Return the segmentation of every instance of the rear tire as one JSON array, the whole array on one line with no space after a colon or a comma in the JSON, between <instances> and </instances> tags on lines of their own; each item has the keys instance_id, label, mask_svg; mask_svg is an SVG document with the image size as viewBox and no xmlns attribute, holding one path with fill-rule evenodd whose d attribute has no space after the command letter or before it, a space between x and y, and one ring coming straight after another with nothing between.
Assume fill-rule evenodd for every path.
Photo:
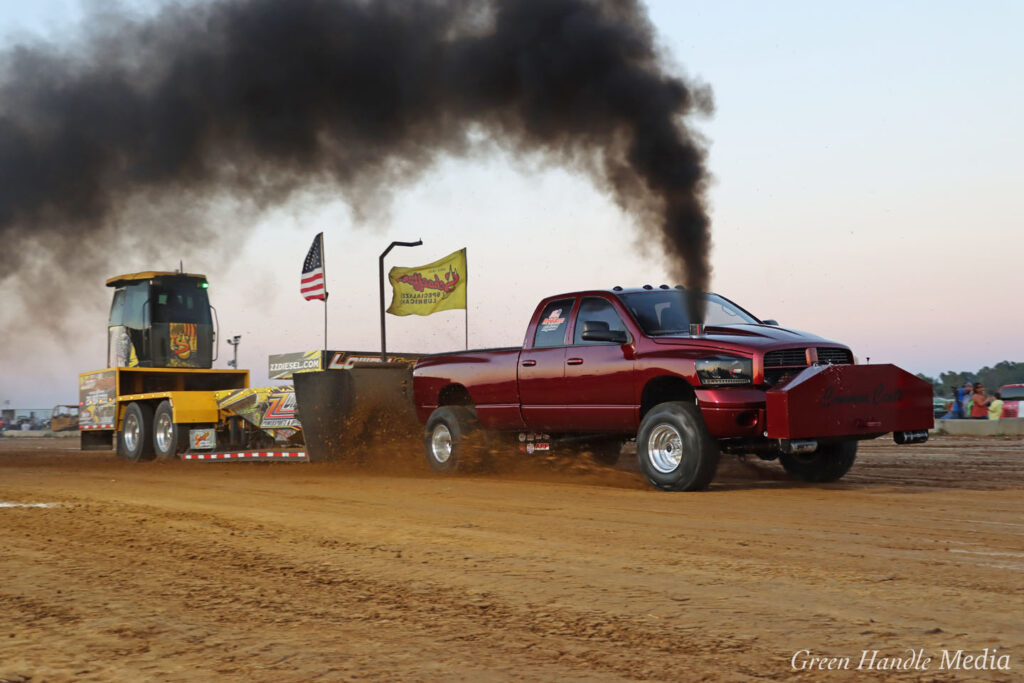
<instances>
[{"instance_id":1,"label":"rear tire","mask_svg":"<svg viewBox=\"0 0 1024 683\"><path fill-rule=\"evenodd\" d=\"M716 473L719 459L719 447L708 431L696 405L685 402L667 402L656 406L648 412L641 423L637 438L639 466L650 484L657 488L668 491L693 491L708 488Z\"/></svg>"},{"instance_id":2,"label":"rear tire","mask_svg":"<svg viewBox=\"0 0 1024 683\"><path fill-rule=\"evenodd\" d=\"M164 400L159 405L154 414L153 423L153 448L157 458L163 460L174 459L183 449L183 429L173 421L173 406L169 400Z\"/></svg>"},{"instance_id":3,"label":"rear tire","mask_svg":"<svg viewBox=\"0 0 1024 683\"><path fill-rule=\"evenodd\" d=\"M132 462L151 460L154 456L153 443L151 437L153 429L153 410L151 406L145 403L132 402L126 407L123 415L121 428L117 435L117 447L118 455Z\"/></svg>"},{"instance_id":4,"label":"rear tire","mask_svg":"<svg viewBox=\"0 0 1024 683\"><path fill-rule=\"evenodd\" d=\"M433 411L426 423L424 435L424 446L428 463L433 470L440 472L452 472L458 468L463 449L463 438L475 429L476 425L475 415L471 409L463 406L443 406Z\"/></svg>"},{"instance_id":5,"label":"rear tire","mask_svg":"<svg viewBox=\"0 0 1024 683\"><path fill-rule=\"evenodd\" d=\"M780 455L780 462L787 473L805 481L815 483L827 483L839 480L850 470L855 461L858 441L844 441L842 442L819 445L818 449L813 453L805 455L789 454L784 453Z\"/></svg>"}]
</instances>

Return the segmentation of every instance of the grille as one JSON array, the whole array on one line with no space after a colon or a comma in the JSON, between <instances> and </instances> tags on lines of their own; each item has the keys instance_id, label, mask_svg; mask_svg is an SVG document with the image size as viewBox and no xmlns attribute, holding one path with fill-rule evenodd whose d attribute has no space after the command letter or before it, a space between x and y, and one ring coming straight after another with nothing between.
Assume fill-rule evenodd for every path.
<instances>
[{"instance_id":1,"label":"grille","mask_svg":"<svg viewBox=\"0 0 1024 683\"><path fill-rule=\"evenodd\" d=\"M773 386L787 382L808 365L806 348L794 348L771 351L765 354L764 361L764 384Z\"/></svg>"},{"instance_id":2,"label":"grille","mask_svg":"<svg viewBox=\"0 0 1024 683\"><path fill-rule=\"evenodd\" d=\"M774 367L796 366L803 367L807 366L806 353L806 349L802 348L796 348L771 351L765 354L764 364L765 368Z\"/></svg>"},{"instance_id":3,"label":"grille","mask_svg":"<svg viewBox=\"0 0 1024 683\"><path fill-rule=\"evenodd\" d=\"M795 377L802 370L790 368L779 368L775 369L766 369L764 373L764 383L768 386L774 386L786 383Z\"/></svg>"},{"instance_id":4,"label":"grille","mask_svg":"<svg viewBox=\"0 0 1024 683\"><path fill-rule=\"evenodd\" d=\"M830 364L852 364L852 355L850 351L846 349L834 348L824 348L818 347L817 354L819 363Z\"/></svg>"}]
</instances>

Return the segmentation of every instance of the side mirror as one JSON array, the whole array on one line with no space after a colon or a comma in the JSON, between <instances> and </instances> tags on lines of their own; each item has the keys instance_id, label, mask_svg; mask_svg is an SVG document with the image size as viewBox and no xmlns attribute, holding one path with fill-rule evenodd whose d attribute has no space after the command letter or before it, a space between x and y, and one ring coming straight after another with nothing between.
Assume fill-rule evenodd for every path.
<instances>
[{"instance_id":1,"label":"side mirror","mask_svg":"<svg viewBox=\"0 0 1024 683\"><path fill-rule=\"evenodd\" d=\"M628 336L626 332L621 330L599 329L587 329L585 328L581 335L583 341L604 342L623 344L628 343Z\"/></svg>"},{"instance_id":2,"label":"side mirror","mask_svg":"<svg viewBox=\"0 0 1024 683\"><path fill-rule=\"evenodd\" d=\"M779 322L773 319L767 319L762 321L762 324L772 326L779 326Z\"/></svg>"}]
</instances>

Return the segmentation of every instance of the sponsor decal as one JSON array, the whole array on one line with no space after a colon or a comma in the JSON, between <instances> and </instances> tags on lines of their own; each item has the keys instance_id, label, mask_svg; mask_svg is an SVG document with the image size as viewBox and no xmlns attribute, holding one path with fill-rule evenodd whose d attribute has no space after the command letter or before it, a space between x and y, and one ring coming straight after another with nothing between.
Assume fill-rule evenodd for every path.
<instances>
[{"instance_id":1,"label":"sponsor decal","mask_svg":"<svg viewBox=\"0 0 1024 683\"><path fill-rule=\"evenodd\" d=\"M379 354L355 354L348 352L334 352L331 358L327 365L327 369L336 370L345 370L353 368L356 364L363 363L380 363L382 362ZM413 364L418 356L411 356L394 354L388 353L388 359L389 363L402 362Z\"/></svg>"},{"instance_id":2,"label":"sponsor decal","mask_svg":"<svg viewBox=\"0 0 1024 683\"><path fill-rule=\"evenodd\" d=\"M293 387L260 387L237 390L226 390L215 394L219 409L232 411L260 429L293 429L301 426L295 414L296 401Z\"/></svg>"},{"instance_id":3,"label":"sponsor decal","mask_svg":"<svg viewBox=\"0 0 1024 683\"><path fill-rule=\"evenodd\" d=\"M275 372L291 370L296 370L319 369L319 360L304 360L302 361L297 361L277 363L272 363L270 366L270 371Z\"/></svg>"},{"instance_id":4,"label":"sponsor decal","mask_svg":"<svg viewBox=\"0 0 1024 683\"><path fill-rule=\"evenodd\" d=\"M536 451L550 451L550 443L541 443L539 442L533 445Z\"/></svg>"},{"instance_id":5,"label":"sponsor decal","mask_svg":"<svg viewBox=\"0 0 1024 683\"><path fill-rule=\"evenodd\" d=\"M296 400L294 392L290 391L286 393L276 393L269 396L267 408L263 415L260 426L264 428L283 428L296 426L297 422L295 414Z\"/></svg>"},{"instance_id":6,"label":"sponsor decal","mask_svg":"<svg viewBox=\"0 0 1024 683\"><path fill-rule=\"evenodd\" d=\"M357 363L380 363L381 359L379 355L352 355L343 352L339 353L335 353L328 365L328 369L350 369Z\"/></svg>"},{"instance_id":7,"label":"sponsor decal","mask_svg":"<svg viewBox=\"0 0 1024 683\"><path fill-rule=\"evenodd\" d=\"M191 450L213 450L216 446L216 434L215 429L208 428L202 429L194 429L190 430L190 444Z\"/></svg>"},{"instance_id":8,"label":"sponsor decal","mask_svg":"<svg viewBox=\"0 0 1024 683\"><path fill-rule=\"evenodd\" d=\"M866 391L859 393L842 394L837 392L835 386L827 386L822 394L821 407L828 408L834 405L866 405L879 406L884 404L899 403L902 398L902 392L899 388L889 389L883 384L878 384L873 391Z\"/></svg>"},{"instance_id":9,"label":"sponsor decal","mask_svg":"<svg viewBox=\"0 0 1024 683\"><path fill-rule=\"evenodd\" d=\"M195 366L198 359L194 358L198 350L197 325L193 323L169 323L169 342L171 353L168 365L180 367L186 367Z\"/></svg>"},{"instance_id":10,"label":"sponsor decal","mask_svg":"<svg viewBox=\"0 0 1024 683\"><path fill-rule=\"evenodd\" d=\"M562 308L557 308L550 312L546 318L541 321L541 332L551 332L557 330L560 325L564 323L566 319L562 315Z\"/></svg>"},{"instance_id":11,"label":"sponsor decal","mask_svg":"<svg viewBox=\"0 0 1024 683\"><path fill-rule=\"evenodd\" d=\"M80 375L79 409L79 429L87 429L110 428L114 421L116 405L115 400L115 371L109 370Z\"/></svg>"},{"instance_id":12,"label":"sponsor decal","mask_svg":"<svg viewBox=\"0 0 1024 683\"><path fill-rule=\"evenodd\" d=\"M270 355L269 359L269 379L290 379L294 372L317 370L321 369L321 363L322 351L312 351Z\"/></svg>"}]
</instances>

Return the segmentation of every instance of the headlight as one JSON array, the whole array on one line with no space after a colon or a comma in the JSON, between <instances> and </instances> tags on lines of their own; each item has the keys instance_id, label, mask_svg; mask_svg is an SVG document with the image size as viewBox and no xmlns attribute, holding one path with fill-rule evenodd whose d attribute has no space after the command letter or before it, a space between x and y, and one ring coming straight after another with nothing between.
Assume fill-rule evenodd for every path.
<instances>
[{"instance_id":1,"label":"headlight","mask_svg":"<svg viewBox=\"0 0 1024 683\"><path fill-rule=\"evenodd\" d=\"M726 356L697 359L696 364L696 370L698 377L703 385L734 385L751 384L753 379L753 366L752 359Z\"/></svg>"}]
</instances>

